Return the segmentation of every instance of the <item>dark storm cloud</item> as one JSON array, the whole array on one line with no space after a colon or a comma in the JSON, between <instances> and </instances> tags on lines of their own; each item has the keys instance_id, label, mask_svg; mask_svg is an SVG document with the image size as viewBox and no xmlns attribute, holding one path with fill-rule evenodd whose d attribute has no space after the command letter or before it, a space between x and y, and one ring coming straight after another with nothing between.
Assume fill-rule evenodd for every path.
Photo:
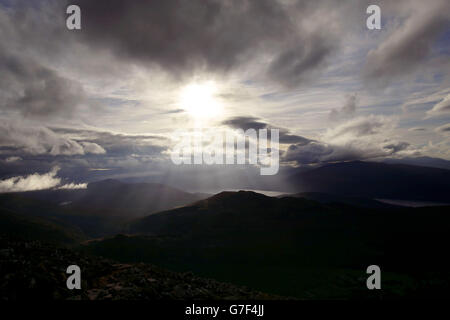
<instances>
[{"instance_id":1,"label":"dark storm cloud","mask_svg":"<svg viewBox=\"0 0 450 320\"><path fill-rule=\"evenodd\" d=\"M266 77L288 86L296 85L308 77L324 63L325 59L335 48L338 38L327 36L331 30L324 31L320 26L299 27L296 20L301 18L307 19L306 14L316 13L322 10L325 15L324 6L310 6L308 12L303 13L294 6L286 7L281 1L269 0L243 0L213 1L192 0L188 1L174 0L154 1L132 0L127 1L115 0L111 1L101 0L97 1L80 0L73 2L82 8L82 31L78 35L91 46L107 48L123 59L145 64L156 65L178 77L198 71L227 72L249 62L262 54L271 56L271 61L264 65Z\"/></svg>"},{"instance_id":2,"label":"dark storm cloud","mask_svg":"<svg viewBox=\"0 0 450 320\"><path fill-rule=\"evenodd\" d=\"M244 131L249 129L253 129L257 130L262 129L279 129L279 142L283 144L288 144L295 143L301 145L307 144L313 140L305 138L301 136L290 134L288 130L282 128L278 128L262 121L257 118L251 117L233 117L222 122L222 124L230 127L236 129L243 129Z\"/></svg>"},{"instance_id":3,"label":"dark storm cloud","mask_svg":"<svg viewBox=\"0 0 450 320\"><path fill-rule=\"evenodd\" d=\"M81 84L66 77L59 71L49 66L44 60L48 59L57 64L63 59L65 50L69 50L68 39L64 33L64 11L60 3L53 1L38 1L31 3L27 1L16 1L14 5L5 9L0 2L0 109L11 111L20 111L22 115L35 118L45 118L55 116L66 117L72 115L77 108L85 102L85 93Z\"/></svg>"},{"instance_id":4,"label":"dark storm cloud","mask_svg":"<svg viewBox=\"0 0 450 320\"><path fill-rule=\"evenodd\" d=\"M264 129L268 127L268 124L263 122L259 121L259 119L254 117L233 117L222 122L222 124L226 125L232 128L239 129L247 130L250 129L256 129L254 130Z\"/></svg>"}]
</instances>

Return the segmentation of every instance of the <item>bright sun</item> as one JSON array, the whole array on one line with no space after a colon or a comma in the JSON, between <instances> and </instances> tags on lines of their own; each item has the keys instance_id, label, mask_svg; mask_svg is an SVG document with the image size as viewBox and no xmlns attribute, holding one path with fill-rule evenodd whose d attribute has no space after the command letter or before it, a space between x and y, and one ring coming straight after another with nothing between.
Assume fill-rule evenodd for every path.
<instances>
[{"instance_id":1,"label":"bright sun","mask_svg":"<svg viewBox=\"0 0 450 320\"><path fill-rule=\"evenodd\" d=\"M194 83L189 85L182 89L179 99L179 106L183 109L192 117L196 120L201 120L218 117L222 112L222 107L220 101L216 98L217 88L213 82L205 82L203 83Z\"/></svg>"}]
</instances>

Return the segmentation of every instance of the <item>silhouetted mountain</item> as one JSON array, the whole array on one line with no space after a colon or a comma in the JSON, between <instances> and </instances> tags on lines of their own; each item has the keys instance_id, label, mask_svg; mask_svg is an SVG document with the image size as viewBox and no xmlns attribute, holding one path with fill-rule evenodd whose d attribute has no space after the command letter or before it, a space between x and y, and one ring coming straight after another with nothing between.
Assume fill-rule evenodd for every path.
<instances>
[{"instance_id":1,"label":"silhouetted mountain","mask_svg":"<svg viewBox=\"0 0 450 320\"><path fill-rule=\"evenodd\" d=\"M276 295L304 298L380 298L380 292L366 290L366 267L374 263L383 267L383 298L447 296L450 288L449 262L443 258L450 230L450 207L409 208L397 207L374 208L354 207L342 202L336 203L329 195L305 194L319 199L322 203L303 198L288 197L280 198L270 197L253 192L241 191L237 192L224 192L186 206L152 214L132 221L122 229L124 219L114 220L98 216L91 217L68 207L30 198L21 194L0 194L0 233L9 236L23 236L29 240L41 240L68 245L85 238L79 229L94 233L110 222L109 235L112 230L125 230L129 236L115 236L84 242L80 249L85 252L110 258L124 263L147 262L179 272L191 271L202 276L249 287ZM123 274L113 266L113 273L101 268L99 277L111 281L111 289L92 285L87 298L136 297L133 293L147 294L138 286L132 290L116 292L112 288L116 284L126 283L130 279L127 272L118 278L107 278L113 274ZM177 286L176 281L160 288L172 296L194 297L197 291L182 292L173 288ZM151 269L130 267L135 278ZM114 190L121 189L121 183L107 185ZM183 277L175 276L182 285ZM97 271L98 266L93 262L91 266Z\"/></svg>"},{"instance_id":2,"label":"silhouetted mountain","mask_svg":"<svg viewBox=\"0 0 450 320\"><path fill-rule=\"evenodd\" d=\"M396 206L372 199L368 198L356 197L346 197L346 196L330 194L317 192L302 192L304 193L289 194L278 196L278 198L289 197L304 198L310 200L316 201L323 204L336 204L340 203L357 207L368 208L392 208Z\"/></svg>"},{"instance_id":3,"label":"silhouetted mountain","mask_svg":"<svg viewBox=\"0 0 450 320\"><path fill-rule=\"evenodd\" d=\"M122 224L128 220L150 213L192 203L207 196L203 194L186 192L159 184L143 183L124 183L117 180L105 180L88 184L88 189L62 190L49 190L4 194L0 194L0 208L24 215L34 217L57 219L67 224L81 229L87 236L96 237L114 234L122 230Z\"/></svg>"},{"instance_id":4,"label":"silhouetted mountain","mask_svg":"<svg viewBox=\"0 0 450 320\"><path fill-rule=\"evenodd\" d=\"M293 184L296 184L299 192L318 192L355 197L378 198L425 201L448 202L450 191L450 170L441 169L400 164L391 164L370 162L354 161L326 165L306 172L301 172L292 176L289 181Z\"/></svg>"},{"instance_id":5,"label":"silhouetted mountain","mask_svg":"<svg viewBox=\"0 0 450 320\"><path fill-rule=\"evenodd\" d=\"M96 237L113 234L121 231L123 222L127 220L126 218L106 216L89 215L86 210L74 208L43 200L42 193L10 193L8 194L0 194L0 210L8 212L12 212L26 217L43 219L45 220L56 221L80 230L88 237ZM44 193L47 196L52 193ZM55 191L58 195L60 191Z\"/></svg>"},{"instance_id":6,"label":"silhouetted mountain","mask_svg":"<svg viewBox=\"0 0 450 320\"><path fill-rule=\"evenodd\" d=\"M22 193L24 196L63 205L71 209L90 216L119 217L129 218L141 216L153 212L164 210L191 203L208 196L204 194L186 192L160 184L148 183L124 183L120 181L110 179L97 182L89 183L87 189L75 190L50 190Z\"/></svg>"},{"instance_id":7,"label":"silhouetted mountain","mask_svg":"<svg viewBox=\"0 0 450 320\"><path fill-rule=\"evenodd\" d=\"M406 164L418 166L422 166L438 168L450 170L450 161L448 160L423 156L424 157L412 157L398 158L400 159L394 158L388 158L383 160L384 163L397 164Z\"/></svg>"},{"instance_id":8,"label":"silhouetted mountain","mask_svg":"<svg viewBox=\"0 0 450 320\"><path fill-rule=\"evenodd\" d=\"M56 219L48 219L40 217L34 217L16 213L0 207L0 234L4 236L6 235L11 238L31 240L38 240L60 244L74 244L78 243L86 238L80 229Z\"/></svg>"},{"instance_id":9,"label":"silhouetted mountain","mask_svg":"<svg viewBox=\"0 0 450 320\"><path fill-rule=\"evenodd\" d=\"M112 238L89 242L84 249L92 253L126 262L150 262L178 271L192 271L197 274L252 287L270 293L303 298L380 298L377 292L367 290L365 283L367 266L374 264L382 266L384 279L390 279L383 284L383 298L406 296L413 297L431 295L438 296L447 293L450 277L447 270L450 265L443 257L450 229L450 207L416 208L405 208L399 207L374 209L353 207L343 204L323 204L302 198L274 198L251 192L224 192L191 205L150 215L130 223L127 230L134 236L118 238Z\"/></svg>"}]
</instances>

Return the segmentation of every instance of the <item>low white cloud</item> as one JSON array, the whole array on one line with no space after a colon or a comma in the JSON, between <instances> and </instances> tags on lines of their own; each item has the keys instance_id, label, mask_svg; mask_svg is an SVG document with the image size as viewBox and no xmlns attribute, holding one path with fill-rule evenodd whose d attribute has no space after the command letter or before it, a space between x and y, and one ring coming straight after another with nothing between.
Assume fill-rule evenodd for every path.
<instances>
[{"instance_id":1,"label":"low white cloud","mask_svg":"<svg viewBox=\"0 0 450 320\"><path fill-rule=\"evenodd\" d=\"M49 172L42 174L36 173L25 176L19 176L8 178L9 179L0 180L0 193L20 192L41 190L52 189L64 190L83 189L87 189L87 183L81 183L77 184L72 182L62 185L61 184L61 179L57 175L61 167L55 166Z\"/></svg>"},{"instance_id":2,"label":"low white cloud","mask_svg":"<svg viewBox=\"0 0 450 320\"><path fill-rule=\"evenodd\" d=\"M53 188L59 185L62 180L56 176L60 168L56 166L49 172L44 174L40 174L36 173L26 176L18 176L3 180L0 180L0 193L29 191L42 190Z\"/></svg>"},{"instance_id":3,"label":"low white cloud","mask_svg":"<svg viewBox=\"0 0 450 320\"><path fill-rule=\"evenodd\" d=\"M69 183L61 186L56 189L61 190L65 190L82 189L86 189L87 187L87 183L83 183L77 184L73 183Z\"/></svg>"}]
</instances>

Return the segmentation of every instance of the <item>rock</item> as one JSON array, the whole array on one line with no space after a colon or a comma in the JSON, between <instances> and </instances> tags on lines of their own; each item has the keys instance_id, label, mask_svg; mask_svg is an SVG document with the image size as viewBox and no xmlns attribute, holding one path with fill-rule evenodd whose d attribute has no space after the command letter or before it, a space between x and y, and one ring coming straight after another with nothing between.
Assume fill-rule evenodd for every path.
<instances>
[{"instance_id":1,"label":"rock","mask_svg":"<svg viewBox=\"0 0 450 320\"><path fill-rule=\"evenodd\" d=\"M2 273L0 277L0 300L21 300L30 299L37 300L141 300L164 299L227 299L231 297L236 300L262 298L280 298L229 284L225 284L214 280L196 277L192 272L184 273L176 273L147 264L122 264L99 257L88 256L75 251L39 242L2 241L0 235L0 269ZM66 288L67 275L65 271L69 264L78 264L82 271L82 290L70 290Z\"/></svg>"}]
</instances>

